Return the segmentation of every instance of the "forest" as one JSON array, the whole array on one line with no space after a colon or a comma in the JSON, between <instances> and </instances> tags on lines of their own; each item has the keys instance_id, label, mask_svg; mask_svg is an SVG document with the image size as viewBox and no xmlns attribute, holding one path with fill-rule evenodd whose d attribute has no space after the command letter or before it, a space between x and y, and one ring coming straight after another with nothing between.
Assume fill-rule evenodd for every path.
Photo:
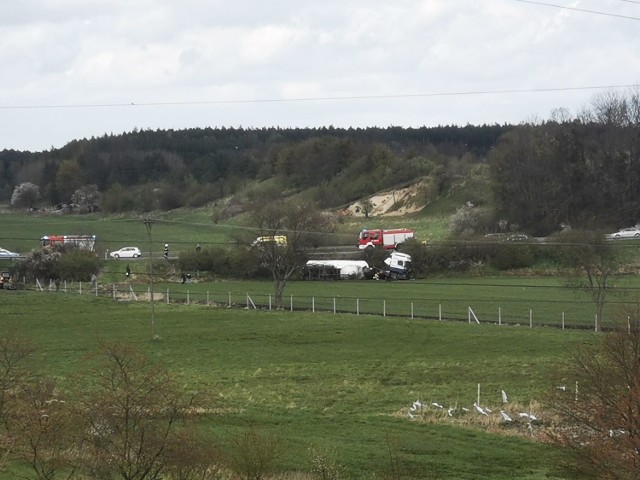
<instances>
[{"instance_id":1,"label":"forest","mask_svg":"<svg viewBox=\"0 0 640 480\"><path fill-rule=\"evenodd\" d=\"M269 181L280 195L298 195L326 210L364 198L386 188L423 180L425 204L451 192L472 170L486 175L491 190L469 199L489 209L492 224L505 220L530 234L545 235L567 225L583 228L629 226L639 222L640 152L640 92L632 91L624 94L608 93L595 97L591 105L574 117L559 108L550 119L513 125L447 126L412 128L395 127L354 129L324 128L277 129L201 128L178 130L144 130L73 141L61 148L42 152L0 151L0 202L31 208L55 205L80 203L79 198L91 197L92 208L108 213L196 208L235 196L249 195L256 186ZM11 201L16 187L26 181L38 187L38 198L26 205Z\"/></svg>"}]
</instances>

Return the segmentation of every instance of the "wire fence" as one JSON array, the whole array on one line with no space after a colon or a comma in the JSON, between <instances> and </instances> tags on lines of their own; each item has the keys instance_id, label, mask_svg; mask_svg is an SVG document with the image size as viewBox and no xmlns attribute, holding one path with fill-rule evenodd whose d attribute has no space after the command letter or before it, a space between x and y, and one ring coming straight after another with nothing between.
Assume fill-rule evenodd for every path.
<instances>
[{"instance_id":1,"label":"wire fence","mask_svg":"<svg viewBox=\"0 0 640 480\"><path fill-rule=\"evenodd\" d=\"M469 300L424 297L417 299L343 296L303 295L288 294L283 296L280 310L294 312L320 312L338 314L367 315L423 320L452 321L480 324L490 324L527 327L550 327L562 329L590 329L596 331L611 329L620 326L607 318L620 319L619 311L630 310L632 302L619 301L607 303L606 314L601 319L593 312L595 308L592 303L583 301L568 301L560 302L519 300L513 299ZM153 301L169 304L198 305L217 307L274 310L278 308L273 294L235 291L228 290L221 286L210 290L192 289L190 283L168 288L156 286L153 292ZM151 301L151 287L145 284L123 283L101 284L97 282L54 282L44 285L37 281L34 285L19 285L21 289L43 292L50 292L107 297L117 301ZM632 320L629 315L626 320L630 327Z\"/></svg>"}]
</instances>

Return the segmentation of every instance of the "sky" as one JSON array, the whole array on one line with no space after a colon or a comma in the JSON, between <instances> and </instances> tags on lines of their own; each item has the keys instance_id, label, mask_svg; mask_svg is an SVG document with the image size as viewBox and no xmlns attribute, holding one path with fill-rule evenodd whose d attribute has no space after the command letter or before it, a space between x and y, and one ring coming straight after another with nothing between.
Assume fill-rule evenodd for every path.
<instances>
[{"instance_id":1,"label":"sky","mask_svg":"<svg viewBox=\"0 0 640 480\"><path fill-rule=\"evenodd\" d=\"M3 0L0 10L0 149L43 151L62 147L70 141L139 130L202 128L324 127L364 127L511 124L549 119L553 111L561 108L574 117L603 94L625 94L640 85L640 0L550 0L546 2L510 0Z\"/></svg>"}]
</instances>

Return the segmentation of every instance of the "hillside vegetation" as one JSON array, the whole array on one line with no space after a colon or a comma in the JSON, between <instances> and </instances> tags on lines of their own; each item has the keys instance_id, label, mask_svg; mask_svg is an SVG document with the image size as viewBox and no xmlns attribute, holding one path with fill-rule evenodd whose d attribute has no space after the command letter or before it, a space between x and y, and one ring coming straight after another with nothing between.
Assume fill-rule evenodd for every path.
<instances>
[{"instance_id":1,"label":"hillside vegetation","mask_svg":"<svg viewBox=\"0 0 640 480\"><path fill-rule=\"evenodd\" d=\"M141 131L74 141L60 149L40 153L0 151L0 199L21 206L76 205L75 212L98 210L107 213L161 211L212 206L214 222L225 221L243 213L252 199L273 195L298 198L302 202L313 202L318 208L356 214L358 202L370 201L375 204L366 217L401 216L417 212L431 215L446 205L448 214L466 204L482 209L474 228L479 233L517 230L536 235L547 235L567 225L577 228L615 228L637 224L640 216L640 204L636 194L640 187L640 103L637 91L624 96L611 94L600 96L577 119L558 114L554 119L534 124L451 127L339 129L195 129L176 131ZM28 181L38 189L39 198L29 197L29 203L14 202L16 186ZM412 196L401 195L410 186Z\"/></svg>"}]
</instances>

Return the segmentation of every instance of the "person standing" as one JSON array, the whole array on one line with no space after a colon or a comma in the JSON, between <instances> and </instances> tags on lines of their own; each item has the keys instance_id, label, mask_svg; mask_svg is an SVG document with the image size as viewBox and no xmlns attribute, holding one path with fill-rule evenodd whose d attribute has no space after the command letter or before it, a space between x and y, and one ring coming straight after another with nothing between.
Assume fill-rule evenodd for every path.
<instances>
[{"instance_id":1,"label":"person standing","mask_svg":"<svg viewBox=\"0 0 640 480\"><path fill-rule=\"evenodd\" d=\"M164 258L168 260L169 256L169 247L168 243L165 243L164 246L164 254L163 252Z\"/></svg>"}]
</instances>

